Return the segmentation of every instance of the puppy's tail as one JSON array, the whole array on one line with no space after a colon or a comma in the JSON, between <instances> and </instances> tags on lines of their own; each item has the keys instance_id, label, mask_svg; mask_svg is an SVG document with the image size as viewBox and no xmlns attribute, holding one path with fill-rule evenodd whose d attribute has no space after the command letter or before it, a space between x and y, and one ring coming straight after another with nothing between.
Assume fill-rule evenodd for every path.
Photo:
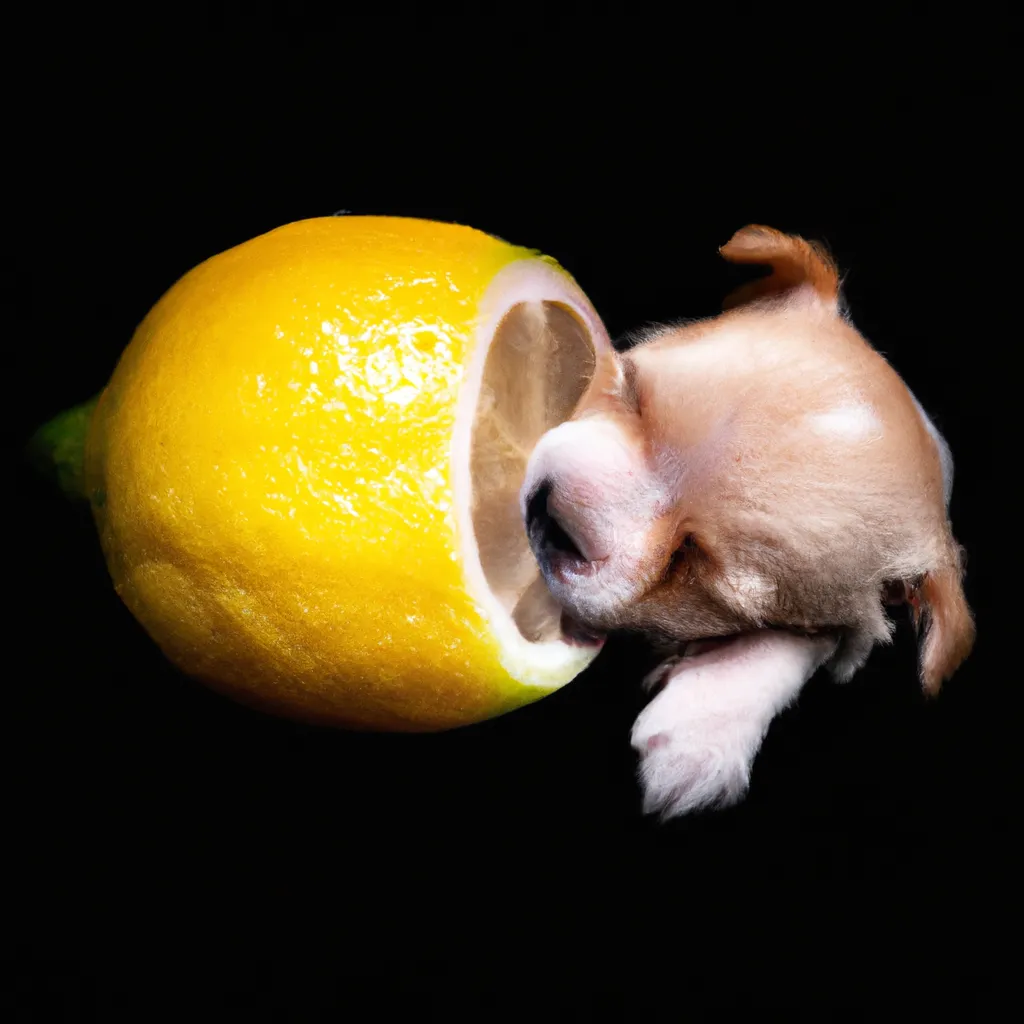
<instances>
[{"instance_id":1,"label":"puppy's tail","mask_svg":"<svg viewBox=\"0 0 1024 1024\"><path fill-rule=\"evenodd\" d=\"M749 225L737 231L719 251L725 259L738 264L762 264L773 268L770 275L741 286L726 298L723 308L728 309L756 300L800 294L812 295L828 306L837 307L839 298L839 275L835 264L828 252L820 243L810 242L796 235L789 235L763 225Z\"/></svg>"}]
</instances>

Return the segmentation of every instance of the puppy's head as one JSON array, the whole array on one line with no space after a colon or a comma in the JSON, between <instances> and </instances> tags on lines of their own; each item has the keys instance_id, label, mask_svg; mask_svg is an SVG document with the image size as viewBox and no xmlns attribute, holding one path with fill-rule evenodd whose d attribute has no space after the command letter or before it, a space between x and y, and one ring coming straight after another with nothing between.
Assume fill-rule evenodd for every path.
<instances>
[{"instance_id":1,"label":"puppy's head","mask_svg":"<svg viewBox=\"0 0 1024 1024\"><path fill-rule=\"evenodd\" d=\"M626 354L608 356L571 420L546 434L532 455L521 496L522 511L533 549L551 592L573 617L593 629L633 629L678 648L696 640L722 644L765 628L834 639L831 669L842 679L854 674L875 643L891 635L885 604L906 600L924 629L921 663L922 684L933 693L968 654L974 627L962 592L959 554L946 515L953 468L946 445L897 374L848 322L839 307L837 270L821 248L767 228L752 226L739 231L721 251L729 261L770 265L772 273L730 296L725 313L710 320L656 330Z\"/></svg>"}]
</instances>

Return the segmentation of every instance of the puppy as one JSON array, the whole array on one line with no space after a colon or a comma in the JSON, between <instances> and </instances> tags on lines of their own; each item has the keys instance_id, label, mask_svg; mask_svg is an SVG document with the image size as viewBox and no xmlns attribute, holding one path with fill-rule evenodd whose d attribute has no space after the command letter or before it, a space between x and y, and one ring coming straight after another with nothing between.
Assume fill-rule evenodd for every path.
<instances>
[{"instance_id":1,"label":"puppy","mask_svg":"<svg viewBox=\"0 0 1024 1024\"><path fill-rule=\"evenodd\" d=\"M768 265L772 272L729 296L722 316L652 331L632 350L604 358L572 419L545 434L532 454L520 498L529 540L548 587L571 619L594 631L642 631L669 655L645 684L657 693L633 726L632 742L639 755L645 810L667 817L740 800L747 790L752 763L770 723L822 664L840 681L848 681L893 629L885 606L907 602L920 635L920 681L933 695L971 651L975 626L963 594L961 556L947 517L954 468L948 446L899 376L853 327L840 305L837 269L818 245L762 226L747 226L720 250L730 262Z\"/></svg>"}]
</instances>

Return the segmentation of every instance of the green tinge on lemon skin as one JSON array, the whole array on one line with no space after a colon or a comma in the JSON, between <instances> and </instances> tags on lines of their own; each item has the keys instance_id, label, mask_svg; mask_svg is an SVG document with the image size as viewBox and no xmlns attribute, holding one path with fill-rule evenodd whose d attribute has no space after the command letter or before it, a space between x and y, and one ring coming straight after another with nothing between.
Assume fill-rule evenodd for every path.
<instances>
[{"instance_id":1,"label":"green tinge on lemon skin","mask_svg":"<svg viewBox=\"0 0 1024 1024\"><path fill-rule=\"evenodd\" d=\"M75 500L88 500L90 496L86 492L84 474L85 442L92 416L100 397L99 394L88 401L60 413L37 430L28 443L26 455L41 475L57 485L66 496Z\"/></svg>"}]
</instances>

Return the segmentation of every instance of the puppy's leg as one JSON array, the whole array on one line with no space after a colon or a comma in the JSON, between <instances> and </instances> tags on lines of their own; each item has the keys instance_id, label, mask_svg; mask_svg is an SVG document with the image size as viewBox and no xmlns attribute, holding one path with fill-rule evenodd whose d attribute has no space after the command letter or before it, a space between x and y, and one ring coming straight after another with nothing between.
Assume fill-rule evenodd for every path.
<instances>
[{"instance_id":1,"label":"puppy's leg","mask_svg":"<svg viewBox=\"0 0 1024 1024\"><path fill-rule=\"evenodd\" d=\"M636 719L632 734L632 746L639 752L645 812L659 812L664 819L704 806L733 804L742 799L748 787L752 764L773 717L791 701L835 647L834 639L801 637L784 631L765 630L735 638L719 648L692 657L674 658L648 677L648 686L665 679L664 688Z\"/></svg>"}]
</instances>

